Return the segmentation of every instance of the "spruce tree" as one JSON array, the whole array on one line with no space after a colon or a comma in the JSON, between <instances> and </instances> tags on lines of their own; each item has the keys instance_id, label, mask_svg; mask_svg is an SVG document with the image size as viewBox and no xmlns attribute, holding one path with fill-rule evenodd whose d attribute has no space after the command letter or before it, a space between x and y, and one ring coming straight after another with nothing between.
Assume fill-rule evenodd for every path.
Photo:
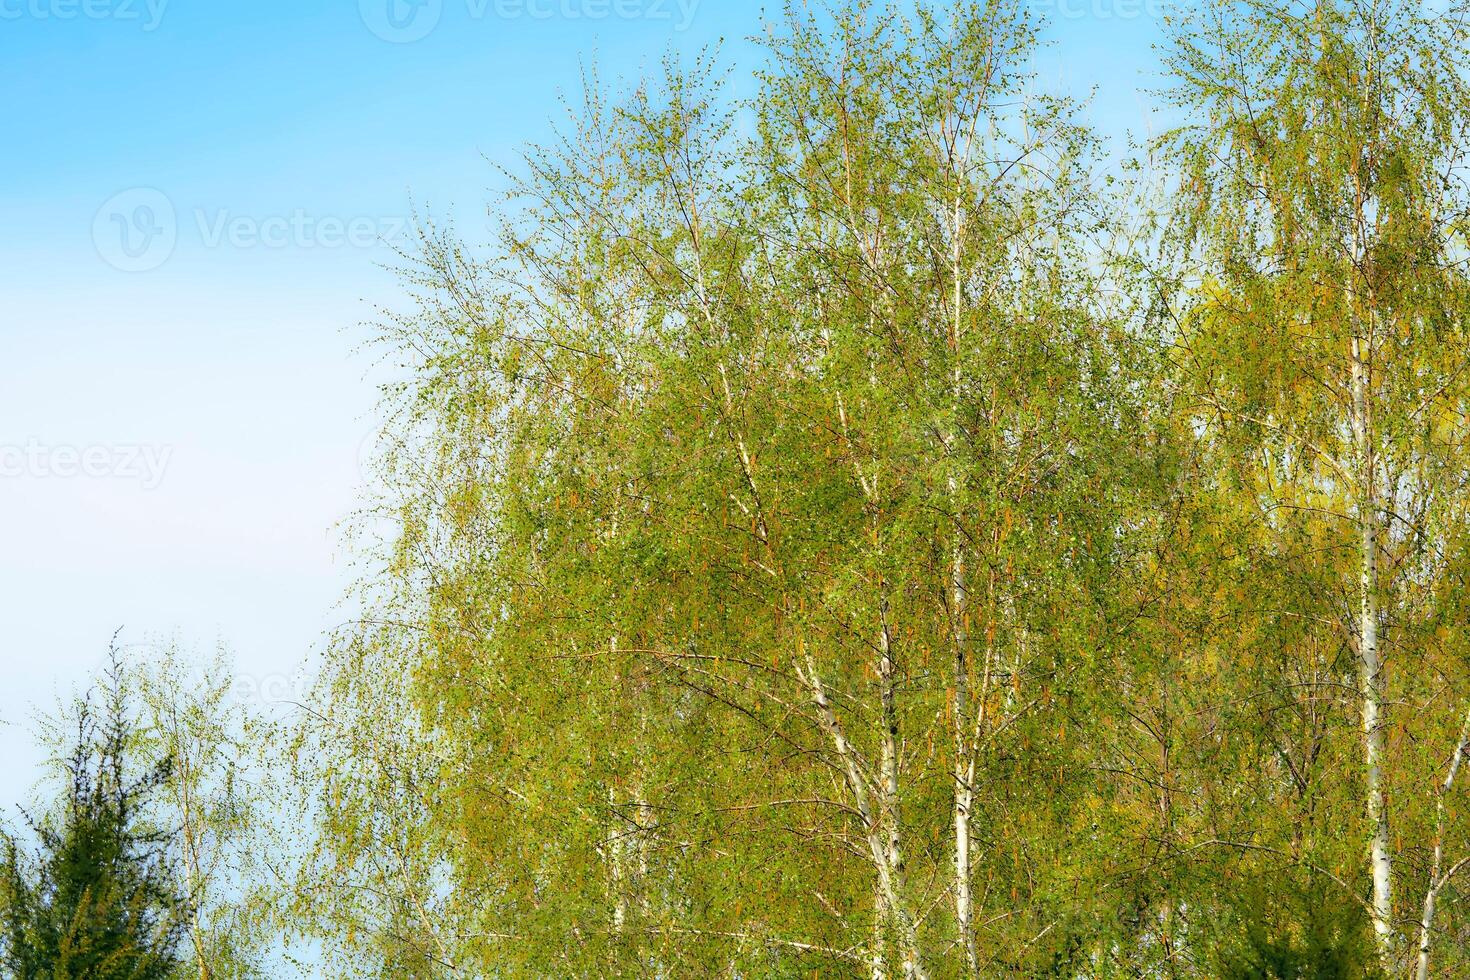
<instances>
[{"instance_id":1,"label":"spruce tree","mask_svg":"<svg viewBox=\"0 0 1470 980\"><path fill-rule=\"evenodd\" d=\"M168 759L136 772L133 748L137 731L120 654L114 645L110 651L110 665L100 692L89 692L75 707L74 745L62 764L65 780L64 794L47 816L25 818L36 842L33 850L7 834L0 872L0 967L13 980L148 980L173 976L181 963L176 955L186 919L167 859L170 833L148 825L146 803L170 775Z\"/></svg>"}]
</instances>

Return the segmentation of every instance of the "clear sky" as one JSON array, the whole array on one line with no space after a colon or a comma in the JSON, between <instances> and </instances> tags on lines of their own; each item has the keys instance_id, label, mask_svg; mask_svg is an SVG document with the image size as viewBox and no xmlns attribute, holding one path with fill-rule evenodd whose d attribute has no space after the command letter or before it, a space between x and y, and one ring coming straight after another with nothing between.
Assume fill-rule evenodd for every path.
<instances>
[{"instance_id":1,"label":"clear sky","mask_svg":"<svg viewBox=\"0 0 1470 980\"><path fill-rule=\"evenodd\" d=\"M347 557L335 528L357 501L360 449L375 427L372 359L355 351L375 306L398 302L386 240L401 233L413 210L452 217L470 239L490 227L483 210L497 184L491 163L512 163L517 146L546 135L560 95L578 90L580 65L594 60L607 80L633 80L671 47L684 52L722 41L739 90L759 54L744 39L761 25L760 5L730 0L0 0L0 508L0 806L22 799L35 778L31 715L91 680L117 627L130 644L171 637L204 652L220 641L232 649L244 683L281 694L343 612ZM1095 96L1088 118L1111 138L1143 130L1162 0L1033 0L1052 20L1052 47L1037 60L1043 87Z\"/></svg>"}]
</instances>

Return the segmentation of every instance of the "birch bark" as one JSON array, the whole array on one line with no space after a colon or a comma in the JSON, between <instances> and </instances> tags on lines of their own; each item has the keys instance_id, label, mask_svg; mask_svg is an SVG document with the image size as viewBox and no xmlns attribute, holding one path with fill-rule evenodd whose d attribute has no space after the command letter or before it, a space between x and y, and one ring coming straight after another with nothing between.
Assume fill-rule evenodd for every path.
<instances>
[{"instance_id":1,"label":"birch bark","mask_svg":"<svg viewBox=\"0 0 1470 980\"><path fill-rule=\"evenodd\" d=\"M1467 743L1470 739L1470 711L1468 711L1452 756L1448 774L1438 790L1436 804L1436 837L1429 879L1426 891L1420 922L1416 976L1418 980L1428 980L1432 939L1432 928L1438 893L1451 875L1441 877L1444 851L1446 810L1445 800L1452 789L1463 760ZM1458 864L1451 874L1459 868Z\"/></svg>"},{"instance_id":2,"label":"birch bark","mask_svg":"<svg viewBox=\"0 0 1470 980\"><path fill-rule=\"evenodd\" d=\"M1358 476L1356 511L1359 536L1359 604L1358 617L1359 687L1365 758L1366 803L1370 824L1369 852L1372 887L1370 914L1384 967L1391 967L1393 939L1391 882L1392 870L1387 809L1383 787L1383 673L1379 644L1379 582L1377 560L1379 513L1372 419L1369 394L1372 330L1363 330L1353 310L1355 298L1350 288L1349 309L1354 321L1351 356L1352 366L1352 418Z\"/></svg>"},{"instance_id":3,"label":"birch bark","mask_svg":"<svg viewBox=\"0 0 1470 980\"><path fill-rule=\"evenodd\" d=\"M968 737L967 585L963 537L958 526L960 505L958 480L951 465L947 483L956 525L954 531L950 588L953 623L951 631L954 657L954 731L955 747L954 770L954 876L956 924L968 974L974 976L977 968L972 919L970 818L973 804L973 746ZM960 195L957 190L954 207L954 239L952 247L952 272L954 287L951 344L954 360L952 384L952 409L958 415L963 395L963 373L961 363L961 345L963 290L961 264L964 214ZM949 438L951 455L958 441L956 432L951 431Z\"/></svg>"},{"instance_id":4,"label":"birch bark","mask_svg":"<svg viewBox=\"0 0 1470 980\"><path fill-rule=\"evenodd\" d=\"M906 903L902 864L890 864L889 840L883 829L880 815L874 813L867 780L858 761L856 751L848 741L827 697L825 687L811 655L807 653L798 669L799 679L807 686L821 726L831 740L855 807L863 823L866 842L877 874L878 884L896 930L903 957L903 974L909 980L928 980L929 976L918 944L915 920Z\"/></svg>"}]
</instances>

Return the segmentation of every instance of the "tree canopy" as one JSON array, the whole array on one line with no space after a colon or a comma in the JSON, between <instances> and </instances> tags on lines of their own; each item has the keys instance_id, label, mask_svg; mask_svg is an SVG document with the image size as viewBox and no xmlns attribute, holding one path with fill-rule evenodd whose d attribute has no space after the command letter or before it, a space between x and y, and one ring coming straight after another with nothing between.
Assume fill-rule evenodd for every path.
<instances>
[{"instance_id":1,"label":"tree canopy","mask_svg":"<svg viewBox=\"0 0 1470 980\"><path fill-rule=\"evenodd\" d=\"M65 961L83 909L150 971L63 976L171 976L186 933L199 976L245 975L242 936L271 931L319 975L376 977L1371 978L1470 974L1470 816L1461 764L1470 738L1470 494L1470 287L1465 164L1470 145L1470 6L1401 0L1202 0L1169 23L1163 102L1179 122L1121 170L1084 123L1086 104L1044 87L1032 71L1044 24L1019 1L813 6L792 0L769 22L753 95L736 97L717 53L669 58L657 76L620 92L590 73L555 137L510 169L488 247L426 221L401 271L408 299L374 326L393 365L354 623L332 635L317 689L287 722L237 734L218 688L147 687L154 772L124 780L125 726L83 719L67 797L32 862L13 846L4 868L8 964L26 978ZM221 847L241 836L258 855L235 918L220 911ZM167 865L135 816L137 796L159 791L182 837ZM259 784L237 777L252 743L263 753Z\"/></svg>"}]
</instances>

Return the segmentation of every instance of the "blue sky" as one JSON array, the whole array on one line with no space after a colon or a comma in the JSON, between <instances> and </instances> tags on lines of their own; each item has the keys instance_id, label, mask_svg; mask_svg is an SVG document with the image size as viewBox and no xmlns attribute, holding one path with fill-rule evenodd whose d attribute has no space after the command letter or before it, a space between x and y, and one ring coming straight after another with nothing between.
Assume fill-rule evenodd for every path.
<instances>
[{"instance_id":1,"label":"blue sky","mask_svg":"<svg viewBox=\"0 0 1470 980\"><path fill-rule=\"evenodd\" d=\"M374 307L398 303L385 240L400 234L414 210L453 218L471 240L489 228L483 211L498 183L490 163L513 163L517 146L546 135L560 93L576 92L581 64L596 61L605 80L634 80L671 46L685 52L722 41L740 91L758 53L743 39L760 27L759 5L721 0L0 0L0 368L0 722L0 805L20 799L34 781L31 713L91 680L117 627L132 644L170 637L205 652L221 641L233 650L243 681L284 693L342 610L348 559L335 528L358 500L360 450L375 427L372 359L355 352ZM1114 140L1144 127L1160 0L1034 0L1053 20L1038 68L1043 87L1096 96L1087 116Z\"/></svg>"}]
</instances>

